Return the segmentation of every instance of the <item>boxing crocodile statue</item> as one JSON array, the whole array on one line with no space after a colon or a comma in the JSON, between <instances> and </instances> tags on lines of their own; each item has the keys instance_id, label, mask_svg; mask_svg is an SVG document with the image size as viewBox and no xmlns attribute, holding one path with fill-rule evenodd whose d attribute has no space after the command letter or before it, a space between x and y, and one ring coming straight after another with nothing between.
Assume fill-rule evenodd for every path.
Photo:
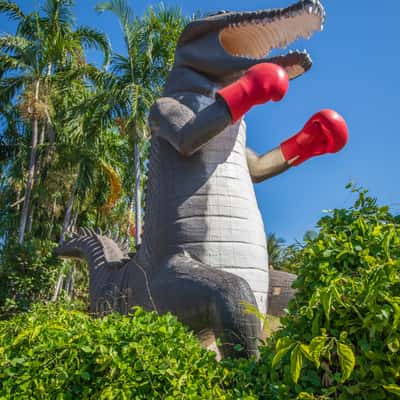
<instances>
[{"instance_id":1,"label":"boxing crocodile statue","mask_svg":"<svg viewBox=\"0 0 400 400\"><path fill-rule=\"evenodd\" d=\"M220 339L222 356L252 355L257 353L257 338L260 334L260 323L254 315L245 312L243 302L256 306L262 314L268 311L269 276L265 232L252 183L261 182L300 164L313 156L339 151L347 142L347 129L344 120L334 111L324 110L314 115L301 131L261 157L246 147L246 126L242 117L253 105L282 100L287 91L289 80L299 77L311 67L311 59L306 52L293 52L271 58L265 57L272 49L285 47L297 39L310 37L314 31L322 29L325 13L319 1L303 0L287 8L247 12L220 12L189 23L183 31L177 45L174 65L167 80L163 95L152 107L149 118L152 134L147 188L143 241L135 256L129 257L109 237L87 232L83 235L76 235L59 247L58 254L63 257L87 258L90 266L90 298L92 311L100 313L110 309L128 313L134 305L162 313L171 312L197 333L212 331ZM240 344L243 350L237 353L234 344Z\"/></svg>"}]
</instances>

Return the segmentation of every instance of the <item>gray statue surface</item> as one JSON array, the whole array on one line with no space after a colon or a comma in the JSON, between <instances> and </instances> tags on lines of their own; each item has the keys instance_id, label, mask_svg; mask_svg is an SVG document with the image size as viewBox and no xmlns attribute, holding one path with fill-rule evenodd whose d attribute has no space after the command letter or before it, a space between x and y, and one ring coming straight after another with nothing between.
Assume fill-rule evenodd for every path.
<instances>
[{"instance_id":1,"label":"gray statue surface","mask_svg":"<svg viewBox=\"0 0 400 400\"><path fill-rule=\"evenodd\" d=\"M277 85L284 85L284 79L295 79L311 68L311 60L306 52L293 52L272 58L265 57L273 48L282 48L299 38L308 38L314 31L322 29L324 10L319 1L303 0L288 8L250 12L222 12L192 22L184 29L177 46L174 66L167 81L163 96L152 107L149 118L152 133L143 242L136 254L130 258L112 239L89 231L76 235L59 247L58 254L63 257L87 258L90 268L90 298L92 311L99 313L112 309L127 314L134 305L162 313L171 312L197 333L211 331L221 339L220 350L223 356L253 355L257 353L257 338L260 334L260 323L254 315L246 314L241 303L245 302L257 306L262 313L268 312L269 274L265 232L252 183L261 182L287 170L302 157L301 161L323 152L313 152L306 156L288 152L279 147L261 156L246 147L246 123L229 101L238 102L238 97L224 92L247 74L254 66L267 64L268 73L276 74L281 83L269 88L272 99L279 100ZM241 343L243 350L238 352L232 348ZM281 67L278 72L270 68L270 64ZM246 108L265 101L257 99ZM244 90L244 95L255 97ZM249 100L243 99L239 107Z\"/></svg>"}]
</instances>

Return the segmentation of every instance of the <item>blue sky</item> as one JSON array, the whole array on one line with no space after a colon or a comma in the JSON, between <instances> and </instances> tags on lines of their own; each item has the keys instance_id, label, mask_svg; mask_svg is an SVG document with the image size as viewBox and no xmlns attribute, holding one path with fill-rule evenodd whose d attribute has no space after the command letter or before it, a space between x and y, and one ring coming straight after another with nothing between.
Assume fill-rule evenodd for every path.
<instances>
[{"instance_id":1,"label":"blue sky","mask_svg":"<svg viewBox=\"0 0 400 400\"><path fill-rule=\"evenodd\" d=\"M248 145L260 153L275 147L286 138L297 132L312 114L323 108L333 108L342 114L347 120L350 132L350 140L346 148L340 153L316 158L273 179L256 186L256 193L267 231L273 232L290 242L301 238L307 229L313 229L323 210L352 205L353 196L343 187L351 180L368 189L383 204L391 205L395 211L400 212L400 193L399 164L400 132L399 123L400 87L398 73L400 62L398 23L400 12L400 2L394 0L385 2L385 6L379 6L376 1L368 0L362 1L324 0L327 17L324 31L313 36L310 41L298 41L292 48L308 49L314 61L314 66L306 75L291 83L288 94L282 102L260 106L249 112L246 119L248 127ZM281 7L291 4L290 0L229 0L210 1L176 0L163 3L181 7L187 15L199 9L204 12L224 10L252 10L271 7ZM78 0L76 8L78 23L94 26L108 33L114 49L119 51L123 49L119 28L114 18L109 14L98 16L93 10L97 0ZM148 5L156 5L157 1L132 0L131 4L139 16ZM30 9L38 0L15 0L23 9ZM9 31L11 26L5 18L0 18L0 32Z\"/></svg>"}]
</instances>

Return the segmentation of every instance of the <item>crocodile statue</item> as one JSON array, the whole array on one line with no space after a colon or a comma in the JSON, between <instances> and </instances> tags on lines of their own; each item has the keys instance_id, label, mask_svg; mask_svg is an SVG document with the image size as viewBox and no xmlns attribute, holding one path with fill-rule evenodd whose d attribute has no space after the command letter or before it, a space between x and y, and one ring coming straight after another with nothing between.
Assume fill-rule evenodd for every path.
<instances>
[{"instance_id":1,"label":"crocodile statue","mask_svg":"<svg viewBox=\"0 0 400 400\"><path fill-rule=\"evenodd\" d=\"M167 80L162 97L151 108L149 122L152 133L146 201L143 241L135 256L127 254L112 240L106 236L87 231L64 242L57 250L61 257L85 258L89 261L91 311L100 314L112 309L127 314L134 305L162 313L171 312L198 334L211 330L219 339L221 356L247 356L257 354L257 339L260 335L260 323L254 315L244 310L243 303L257 307L262 314L268 311L269 276L265 232L252 185L279 174L317 155L338 152L347 142L347 128L341 116L331 110L323 110L312 117L301 131L274 149L261 156L246 147L246 126L242 116L254 105L281 100L287 92L289 80L299 77L311 67L311 59L307 52L294 51L268 58L271 50L285 47L299 38L309 38L314 32L322 29L326 12L317 0L302 0L287 8L262 10L251 12L221 12L190 22L183 31L177 45L174 65Z\"/></svg>"}]
</instances>

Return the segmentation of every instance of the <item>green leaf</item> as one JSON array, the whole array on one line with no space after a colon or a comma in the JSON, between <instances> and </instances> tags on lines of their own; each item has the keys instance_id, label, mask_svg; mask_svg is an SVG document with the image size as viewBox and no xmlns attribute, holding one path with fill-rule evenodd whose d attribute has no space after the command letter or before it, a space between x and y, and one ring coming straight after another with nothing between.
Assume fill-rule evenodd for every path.
<instances>
[{"instance_id":1,"label":"green leaf","mask_svg":"<svg viewBox=\"0 0 400 400\"><path fill-rule=\"evenodd\" d=\"M302 353L300 349L300 345L297 345L293 350L291 354L290 363L290 371L292 379L294 383L297 383L300 377L301 370L303 365L303 357Z\"/></svg>"},{"instance_id":2,"label":"green leaf","mask_svg":"<svg viewBox=\"0 0 400 400\"><path fill-rule=\"evenodd\" d=\"M83 379L87 381L90 380L90 376L89 372L85 371L82 371L81 370L80 375Z\"/></svg>"},{"instance_id":3,"label":"green leaf","mask_svg":"<svg viewBox=\"0 0 400 400\"><path fill-rule=\"evenodd\" d=\"M393 353L397 353L400 349L400 342L398 338L394 338L388 345L389 350Z\"/></svg>"},{"instance_id":4,"label":"green leaf","mask_svg":"<svg viewBox=\"0 0 400 400\"><path fill-rule=\"evenodd\" d=\"M247 314L256 316L261 322L265 322L266 318L266 316L258 310L258 308L252 304L249 303L244 301L241 301L240 303L244 309L245 313Z\"/></svg>"},{"instance_id":5,"label":"green leaf","mask_svg":"<svg viewBox=\"0 0 400 400\"><path fill-rule=\"evenodd\" d=\"M300 400L313 400L316 398L311 394L306 392L302 392L298 395L297 399Z\"/></svg>"},{"instance_id":6,"label":"green leaf","mask_svg":"<svg viewBox=\"0 0 400 400\"><path fill-rule=\"evenodd\" d=\"M342 376L342 382L345 382L350 376L354 368L355 364L355 358L354 354L352 350L349 346L339 342L337 342L337 353L338 353L341 370Z\"/></svg>"},{"instance_id":7,"label":"green leaf","mask_svg":"<svg viewBox=\"0 0 400 400\"><path fill-rule=\"evenodd\" d=\"M320 312L318 312L314 318L312 324L312 330L311 328L312 334L313 336L318 335L320 332L320 324L319 326L320 320Z\"/></svg>"},{"instance_id":8,"label":"green leaf","mask_svg":"<svg viewBox=\"0 0 400 400\"><path fill-rule=\"evenodd\" d=\"M390 251L390 243L392 240L394 236L394 232L392 231L391 231L385 236L384 245L384 249L386 256L388 260L391 260Z\"/></svg>"},{"instance_id":9,"label":"green leaf","mask_svg":"<svg viewBox=\"0 0 400 400\"><path fill-rule=\"evenodd\" d=\"M400 322L400 307L398 304L392 303L392 304L394 311L393 329L396 330L397 330L398 327Z\"/></svg>"},{"instance_id":10,"label":"green leaf","mask_svg":"<svg viewBox=\"0 0 400 400\"><path fill-rule=\"evenodd\" d=\"M325 292L321 292L320 298L326 318L329 323L330 320L330 313L332 302L332 295L331 291L323 291Z\"/></svg>"},{"instance_id":11,"label":"green leaf","mask_svg":"<svg viewBox=\"0 0 400 400\"><path fill-rule=\"evenodd\" d=\"M334 286L330 289L332 290L332 294L338 303L342 306L346 308L347 307L342 300L341 296L336 286Z\"/></svg>"},{"instance_id":12,"label":"green leaf","mask_svg":"<svg viewBox=\"0 0 400 400\"><path fill-rule=\"evenodd\" d=\"M382 368L377 365L373 365L372 367L371 365L371 370L374 375L374 379L379 380L383 379L384 375L384 371L383 373Z\"/></svg>"},{"instance_id":13,"label":"green leaf","mask_svg":"<svg viewBox=\"0 0 400 400\"><path fill-rule=\"evenodd\" d=\"M281 337L283 338L279 338L276 345L276 352L278 352L283 349L288 347L294 344L293 341L293 340L288 337Z\"/></svg>"},{"instance_id":14,"label":"green leaf","mask_svg":"<svg viewBox=\"0 0 400 400\"><path fill-rule=\"evenodd\" d=\"M300 349L303 355L309 360L313 362L314 362L314 359L312 351L310 347L310 346L302 344L300 345Z\"/></svg>"},{"instance_id":15,"label":"green leaf","mask_svg":"<svg viewBox=\"0 0 400 400\"><path fill-rule=\"evenodd\" d=\"M310 347L313 353L318 353L316 354L320 355L322 351L325 346L327 341L327 337L323 336L317 336L312 339L310 343Z\"/></svg>"},{"instance_id":16,"label":"green leaf","mask_svg":"<svg viewBox=\"0 0 400 400\"><path fill-rule=\"evenodd\" d=\"M300 347L300 349L303 355L309 360L315 364L318 369L320 365L320 352L316 352L314 346L313 348L310 344L309 346L302 344Z\"/></svg>"},{"instance_id":17,"label":"green leaf","mask_svg":"<svg viewBox=\"0 0 400 400\"><path fill-rule=\"evenodd\" d=\"M400 397L400 386L395 384L391 384L389 385L384 385L383 388L387 391Z\"/></svg>"},{"instance_id":18,"label":"green leaf","mask_svg":"<svg viewBox=\"0 0 400 400\"><path fill-rule=\"evenodd\" d=\"M234 350L239 352L244 350L244 347L242 345L238 344L234 345Z\"/></svg>"},{"instance_id":19,"label":"green leaf","mask_svg":"<svg viewBox=\"0 0 400 400\"><path fill-rule=\"evenodd\" d=\"M26 338L30 336L31 332L31 330L24 330L26 331L22 331L16 338L13 343L13 346L16 346L25 340Z\"/></svg>"},{"instance_id":20,"label":"green leaf","mask_svg":"<svg viewBox=\"0 0 400 400\"><path fill-rule=\"evenodd\" d=\"M275 368L276 366L287 353L293 348L294 344L292 344L287 347L283 348L282 348L277 352L273 358L271 365L272 365L272 368Z\"/></svg>"}]
</instances>

